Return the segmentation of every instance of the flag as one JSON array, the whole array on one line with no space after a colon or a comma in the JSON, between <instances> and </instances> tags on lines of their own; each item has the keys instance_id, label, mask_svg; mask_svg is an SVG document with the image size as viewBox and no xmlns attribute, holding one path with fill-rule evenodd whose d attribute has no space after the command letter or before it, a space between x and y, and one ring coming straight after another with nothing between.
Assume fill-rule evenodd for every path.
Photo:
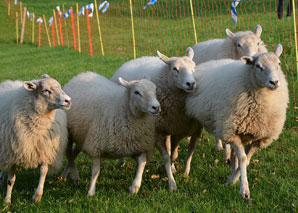
<instances>
[{"instance_id":1,"label":"flag","mask_svg":"<svg viewBox=\"0 0 298 213\"><path fill-rule=\"evenodd\" d=\"M69 10L71 9L67 10L65 14L63 16L64 18L68 18L69 14L70 16L71 10Z\"/></svg>"},{"instance_id":2,"label":"flag","mask_svg":"<svg viewBox=\"0 0 298 213\"><path fill-rule=\"evenodd\" d=\"M51 26L53 22L53 17L54 16L50 17L49 22L50 27Z\"/></svg>"},{"instance_id":3,"label":"flag","mask_svg":"<svg viewBox=\"0 0 298 213\"><path fill-rule=\"evenodd\" d=\"M43 23L43 21L41 17L40 16L37 20L38 23L41 24Z\"/></svg>"},{"instance_id":4,"label":"flag","mask_svg":"<svg viewBox=\"0 0 298 213\"><path fill-rule=\"evenodd\" d=\"M32 22L32 20L35 16L34 13L29 13L31 12L27 11L27 16Z\"/></svg>"},{"instance_id":5,"label":"flag","mask_svg":"<svg viewBox=\"0 0 298 213\"><path fill-rule=\"evenodd\" d=\"M149 5L153 5L158 1L156 0L150 0L150 2L149 2L145 5L143 9L145 10Z\"/></svg>"},{"instance_id":6,"label":"flag","mask_svg":"<svg viewBox=\"0 0 298 213\"><path fill-rule=\"evenodd\" d=\"M237 13L236 8L241 1L242 0L233 0L232 4L231 5L231 11L233 23L236 25L237 23L238 14Z\"/></svg>"},{"instance_id":7,"label":"flag","mask_svg":"<svg viewBox=\"0 0 298 213\"><path fill-rule=\"evenodd\" d=\"M99 6L98 10L99 12L102 8L102 11L100 12L105 13L109 7L109 2L107 1L103 1Z\"/></svg>"},{"instance_id":8,"label":"flag","mask_svg":"<svg viewBox=\"0 0 298 213\"><path fill-rule=\"evenodd\" d=\"M91 13L89 15L90 18L91 16L92 18L94 9L94 5L95 4L91 3L90 4L86 6L86 10L91 10Z\"/></svg>"},{"instance_id":9,"label":"flag","mask_svg":"<svg viewBox=\"0 0 298 213\"><path fill-rule=\"evenodd\" d=\"M58 14L61 18L62 14L60 10L60 6L56 6L57 12L58 10Z\"/></svg>"},{"instance_id":10,"label":"flag","mask_svg":"<svg viewBox=\"0 0 298 213\"><path fill-rule=\"evenodd\" d=\"M80 7L80 10L79 10L77 15L79 16L82 15L80 14L85 15L85 8L84 5L81 9Z\"/></svg>"},{"instance_id":11,"label":"flag","mask_svg":"<svg viewBox=\"0 0 298 213\"><path fill-rule=\"evenodd\" d=\"M14 1L15 6L18 2L18 0L14 0Z\"/></svg>"}]
</instances>

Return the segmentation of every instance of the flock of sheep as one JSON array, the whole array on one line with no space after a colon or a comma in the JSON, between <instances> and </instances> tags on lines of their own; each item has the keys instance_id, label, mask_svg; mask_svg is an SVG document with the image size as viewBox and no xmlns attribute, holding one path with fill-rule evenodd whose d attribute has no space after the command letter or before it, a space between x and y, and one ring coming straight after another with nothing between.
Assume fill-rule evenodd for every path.
<instances>
[{"instance_id":1,"label":"flock of sheep","mask_svg":"<svg viewBox=\"0 0 298 213\"><path fill-rule=\"evenodd\" d=\"M136 176L129 188L129 193L137 193L140 189L143 172L147 161L154 157L155 146L162 155L170 190L177 190L177 186L173 175L176 171L174 163L178 156L178 143L185 137L191 137L188 150L184 175L189 176L190 166L197 140L200 136L203 127L216 137L216 150L223 150L222 140L225 144L225 160L231 162L232 172L225 185L236 183L240 179L240 194L245 199L250 199L250 192L247 177L247 168L254 152L270 145L281 133L286 117L286 111L289 100L287 83L281 68L279 58L282 52L282 46L278 44L274 52L268 52L261 38L262 28L258 24L254 30L234 33L226 29L227 38L211 40L199 43L188 49L183 57L168 57L158 52L158 57L147 56L129 61L122 65L110 80L93 72L81 73L66 84L63 90L58 82L47 75L43 75L42 79L23 82L19 81L6 81L0 84L0 166L1 170L0 181L2 186L7 172L7 190L5 202L11 203L12 189L16 179L16 166L20 165L26 168L35 168L40 166L40 177L38 186L33 197L33 202L39 202L42 197L45 179L48 172L57 172L62 166L65 153L68 161L61 176L66 179L70 172L71 180L79 183L79 173L74 160L81 151L87 154L92 160L92 174L88 196L94 196L96 182L99 175L101 158L120 159L119 164L123 163L126 156L134 157L138 163Z\"/></svg>"}]
</instances>

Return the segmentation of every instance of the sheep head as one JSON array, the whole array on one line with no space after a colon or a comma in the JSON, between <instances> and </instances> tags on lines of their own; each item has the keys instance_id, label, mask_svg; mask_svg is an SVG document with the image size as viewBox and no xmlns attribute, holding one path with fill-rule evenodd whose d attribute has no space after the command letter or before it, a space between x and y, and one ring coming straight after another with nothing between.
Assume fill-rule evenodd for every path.
<instances>
[{"instance_id":1,"label":"sheep head","mask_svg":"<svg viewBox=\"0 0 298 213\"><path fill-rule=\"evenodd\" d=\"M43 110L50 111L56 109L69 109L71 104L71 98L67 95L65 93L61 88L61 86L55 79L51 78L47 75L43 75L43 78L40 80L36 80L28 81L24 82L24 87L25 89L33 94L36 100L36 106L39 110L39 111Z\"/></svg>"},{"instance_id":2,"label":"sheep head","mask_svg":"<svg viewBox=\"0 0 298 213\"><path fill-rule=\"evenodd\" d=\"M254 31L255 32L249 31L241 31L234 34L228 29L226 29L226 35L233 41L234 45L239 57L246 56L252 56L256 54L257 53L263 52L267 52L267 50L263 42L260 37L262 32L262 27L259 25L257 25Z\"/></svg>"},{"instance_id":3,"label":"sheep head","mask_svg":"<svg viewBox=\"0 0 298 213\"><path fill-rule=\"evenodd\" d=\"M158 51L157 52L158 55L161 60L169 66L169 71L171 72L171 76L173 80L173 81L178 88L183 90L188 93L192 92L195 90L196 86L195 80L193 76L193 73L195 68L195 64L192 59L193 59L194 53L193 48L189 47L186 52L186 55L182 57L173 57L169 58Z\"/></svg>"},{"instance_id":4,"label":"sheep head","mask_svg":"<svg viewBox=\"0 0 298 213\"><path fill-rule=\"evenodd\" d=\"M135 80L129 82L125 80L120 77L119 80L120 84L125 87L129 89L130 96L129 101L129 106L132 113L136 116L140 113L139 112L147 113L155 115L159 114L161 111L160 103L158 101L156 97L156 87L154 83L147 79Z\"/></svg>"},{"instance_id":5,"label":"sheep head","mask_svg":"<svg viewBox=\"0 0 298 213\"><path fill-rule=\"evenodd\" d=\"M282 74L281 68L280 65L280 60L279 58L282 52L282 45L278 44L274 52L266 53L261 53L257 54L254 56L243 56L241 59L242 63L252 66L252 72L254 72L254 74L257 86L263 88L261 87L266 87L270 89L270 90L274 90L278 88L280 85L280 78Z\"/></svg>"}]
</instances>

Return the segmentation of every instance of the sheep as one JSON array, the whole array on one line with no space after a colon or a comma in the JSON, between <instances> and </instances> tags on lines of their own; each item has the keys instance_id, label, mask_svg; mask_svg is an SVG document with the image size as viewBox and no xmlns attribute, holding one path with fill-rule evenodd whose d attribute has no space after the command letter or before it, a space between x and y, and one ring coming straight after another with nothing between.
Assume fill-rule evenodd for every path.
<instances>
[{"instance_id":1,"label":"sheep","mask_svg":"<svg viewBox=\"0 0 298 213\"><path fill-rule=\"evenodd\" d=\"M40 177L38 186L32 199L36 203L40 201L43 193L44 184L47 173L53 173L61 168L68 137L66 114L62 109L70 109L71 98L65 94L58 82L47 75L43 75L43 79L22 82L18 81L15 82L7 81L0 84L0 169L2 169L1 176L5 176L3 171L8 171L7 187L7 191L5 199L5 203L11 203L11 194L16 178L16 166L20 165L26 168L37 168L40 164Z\"/></svg>"},{"instance_id":2,"label":"sheep","mask_svg":"<svg viewBox=\"0 0 298 213\"><path fill-rule=\"evenodd\" d=\"M111 80L117 82L117 77L122 77L130 80L141 79L144 75L148 75L157 86L157 96L163 110L156 122L156 132L164 139L156 142L156 146L163 157L165 168L167 173L169 186L170 190L176 190L177 188L173 175L175 171L174 163L171 166L170 151L166 144L168 144L169 139L168 135L171 135L172 142L177 147L180 140L187 136L193 136L191 145L195 144L196 140L201 134L201 128L199 124L192 119L185 115L185 99L187 95L195 90L196 86L193 75L195 64L192 60L194 54L192 48L188 48L186 52L186 56L180 57L173 57L169 58L158 51L157 52L159 57L143 57L129 61L120 67L112 77ZM184 175L188 176L190 168L190 163L192 158L193 152L188 152L187 161L184 171ZM174 155L171 155L173 161L178 157ZM164 142L167 137L167 143Z\"/></svg>"},{"instance_id":3,"label":"sheep","mask_svg":"<svg viewBox=\"0 0 298 213\"><path fill-rule=\"evenodd\" d=\"M121 86L100 75L92 72L86 72L78 75L65 85L64 90L72 96L73 100L72 108L67 112L68 128L70 137L68 162L61 177L66 178L70 170L73 180L78 182L79 178L77 168L74 162L75 157L82 151L92 158L93 164L91 181L87 196L93 196L95 193L95 184L100 171L100 160L102 157L107 158L121 158L127 156L133 156L138 157L138 169L137 174L129 190L130 193L135 194L138 192L141 185L143 171L147 160L153 155L155 139L155 121L156 117L151 115L156 115L160 113L161 109L160 105L156 98L156 87L151 81L144 79L137 81L126 81L120 78ZM72 142L76 142L73 152L71 152Z\"/></svg>"},{"instance_id":4,"label":"sheep","mask_svg":"<svg viewBox=\"0 0 298 213\"><path fill-rule=\"evenodd\" d=\"M286 119L286 111L289 100L289 96L287 84L285 77L280 67L280 62L279 58L282 52L282 47L279 43L274 52L266 53L259 53L253 56L245 56L241 57L241 61L237 61L230 63L208 70L200 70L200 66L197 67L194 75L199 86L197 92L189 95L186 100L186 110L188 115L198 120L204 127L208 131L232 146L233 150L238 158L238 162L233 162L233 173L228 179L225 185L234 184L241 176L240 193L244 199L250 199L250 192L247 177L247 167L254 152L268 146L279 137Z\"/></svg>"}]
</instances>

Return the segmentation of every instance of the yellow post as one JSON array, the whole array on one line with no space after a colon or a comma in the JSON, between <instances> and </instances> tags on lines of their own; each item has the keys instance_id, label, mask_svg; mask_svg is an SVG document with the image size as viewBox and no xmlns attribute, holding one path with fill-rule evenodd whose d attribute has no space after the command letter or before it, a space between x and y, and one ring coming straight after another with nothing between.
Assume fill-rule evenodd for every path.
<instances>
[{"instance_id":1,"label":"yellow post","mask_svg":"<svg viewBox=\"0 0 298 213\"><path fill-rule=\"evenodd\" d=\"M24 11L22 19L22 21L21 34L20 41L21 45L23 43L24 35L25 27L26 19L26 15L27 9L28 8L24 7Z\"/></svg>"},{"instance_id":2,"label":"yellow post","mask_svg":"<svg viewBox=\"0 0 298 213\"><path fill-rule=\"evenodd\" d=\"M104 55L104 51L102 38L101 33L100 22L98 13L97 2L98 1L94 0L95 2L95 8L97 20L98 30L100 43L101 45L101 50L103 57Z\"/></svg>"},{"instance_id":3,"label":"yellow post","mask_svg":"<svg viewBox=\"0 0 298 213\"><path fill-rule=\"evenodd\" d=\"M296 58L296 65L297 77L298 79L298 51L297 36L296 22L295 11L295 2L296 1L292 0L293 14L294 26L295 42Z\"/></svg>"},{"instance_id":4,"label":"yellow post","mask_svg":"<svg viewBox=\"0 0 298 213\"><path fill-rule=\"evenodd\" d=\"M47 21L45 17L45 15L43 15L44 25L45 23L45 28L48 40L49 46L50 47L51 47L51 43L49 33L47 27Z\"/></svg>"},{"instance_id":5,"label":"yellow post","mask_svg":"<svg viewBox=\"0 0 298 213\"><path fill-rule=\"evenodd\" d=\"M68 31L66 22L66 18L64 18L65 27L66 33L67 44L69 48L69 42ZM64 4L63 6L63 15L65 13Z\"/></svg>"},{"instance_id":6,"label":"yellow post","mask_svg":"<svg viewBox=\"0 0 298 213\"><path fill-rule=\"evenodd\" d=\"M195 39L195 43L199 43L197 41L197 37L195 23L194 17L193 8L192 0L190 0L190 4L191 12L192 20L194 33Z\"/></svg>"},{"instance_id":7,"label":"yellow post","mask_svg":"<svg viewBox=\"0 0 298 213\"><path fill-rule=\"evenodd\" d=\"M78 40L78 50L80 54L81 52L80 37L79 23L79 19L78 12L79 11L78 7L78 3L76 3L76 7L77 19L77 26Z\"/></svg>"},{"instance_id":8,"label":"yellow post","mask_svg":"<svg viewBox=\"0 0 298 213\"><path fill-rule=\"evenodd\" d=\"M20 21L21 19L21 25L22 23L22 2L20 2L20 19L21 17Z\"/></svg>"},{"instance_id":9,"label":"yellow post","mask_svg":"<svg viewBox=\"0 0 298 213\"><path fill-rule=\"evenodd\" d=\"M32 44L34 44L34 17L32 14Z\"/></svg>"},{"instance_id":10,"label":"yellow post","mask_svg":"<svg viewBox=\"0 0 298 213\"><path fill-rule=\"evenodd\" d=\"M60 44L60 39L57 25L57 22L55 10L53 8L53 13L55 26L57 37L57 42L59 46Z\"/></svg>"},{"instance_id":11,"label":"yellow post","mask_svg":"<svg viewBox=\"0 0 298 213\"><path fill-rule=\"evenodd\" d=\"M16 12L16 42L18 45L19 40L18 42L18 12Z\"/></svg>"},{"instance_id":12,"label":"yellow post","mask_svg":"<svg viewBox=\"0 0 298 213\"><path fill-rule=\"evenodd\" d=\"M10 0L8 0L8 16L10 16Z\"/></svg>"},{"instance_id":13,"label":"yellow post","mask_svg":"<svg viewBox=\"0 0 298 213\"><path fill-rule=\"evenodd\" d=\"M130 6L131 18L132 30L133 44L133 50L134 60L136 58L136 54L135 43L135 39L134 28L133 15L132 0L130 0Z\"/></svg>"}]
</instances>

